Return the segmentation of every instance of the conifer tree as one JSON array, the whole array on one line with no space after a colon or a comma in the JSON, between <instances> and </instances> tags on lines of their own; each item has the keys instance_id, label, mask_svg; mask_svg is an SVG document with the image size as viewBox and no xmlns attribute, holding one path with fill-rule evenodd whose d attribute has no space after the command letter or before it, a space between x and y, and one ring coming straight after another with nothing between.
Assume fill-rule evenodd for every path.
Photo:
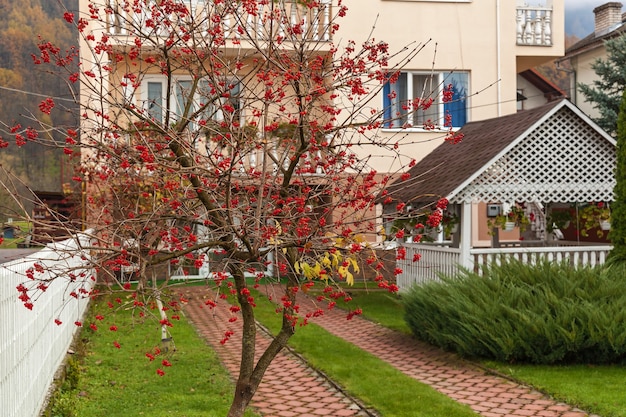
<instances>
[{"instance_id":1,"label":"conifer tree","mask_svg":"<svg viewBox=\"0 0 626 417\"><path fill-rule=\"evenodd\" d=\"M626 86L626 34L617 38L611 39L605 42L607 56L607 60L599 59L591 66L599 78L589 85L579 83L578 86L588 102L591 102L600 114L595 120L600 126L610 134L614 136L616 133L616 122L620 106L620 102L622 94Z\"/></svg>"},{"instance_id":2,"label":"conifer tree","mask_svg":"<svg viewBox=\"0 0 626 417\"><path fill-rule=\"evenodd\" d=\"M610 255L611 262L623 263L626 259L626 89L621 98L621 103L617 120L617 151L616 184L614 190L614 203L612 207L610 237L614 247Z\"/></svg>"}]
</instances>

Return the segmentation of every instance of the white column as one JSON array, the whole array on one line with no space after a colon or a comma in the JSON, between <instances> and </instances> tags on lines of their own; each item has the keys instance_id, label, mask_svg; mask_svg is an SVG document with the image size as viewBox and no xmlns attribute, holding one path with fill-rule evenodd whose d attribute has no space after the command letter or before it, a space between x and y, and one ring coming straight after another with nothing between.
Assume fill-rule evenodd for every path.
<instances>
[{"instance_id":1,"label":"white column","mask_svg":"<svg viewBox=\"0 0 626 417\"><path fill-rule=\"evenodd\" d=\"M473 260L470 252L472 240L472 206L471 202L463 202L461 210L460 235L460 265L471 270L473 267Z\"/></svg>"}]
</instances>

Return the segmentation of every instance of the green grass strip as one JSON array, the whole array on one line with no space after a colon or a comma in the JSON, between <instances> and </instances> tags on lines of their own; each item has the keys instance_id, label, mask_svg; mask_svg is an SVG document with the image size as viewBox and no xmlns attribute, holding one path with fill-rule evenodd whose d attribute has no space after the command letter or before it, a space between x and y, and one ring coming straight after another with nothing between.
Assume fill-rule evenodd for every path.
<instances>
[{"instance_id":1,"label":"green grass strip","mask_svg":"<svg viewBox=\"0 0 626 417\"><path fill-rule=\"evenodd\" d=\"M152 362L144 355L160 344L160 328L158 323L133 324L129 312L120 311L115 318L118 331L112 332L103 323L97 333L85 328L80 336L86 341L87 354L84 359L82 372L77 391L80 395L75 416L87 417L145 416L152 417L170 416L185 417L222 417L226 415L231 402L234 388L229 376L214 352L182 316L172 330L177 351L172 355L160 354ZM92 306L91 318L99 313L112 314L103 301ZM170 360L172 367L164 367L161 363L163 359ZM159 367L166 372L165 376L159 376L156 371ZM114 341L120 342L121 349L114 347Z\"/></svg>"},{"instance_id":2,"label":"green grass strip","mask_svg":"<svg viewBox=\"0 0 626 417\"><path fill-rule=\"evenodd\" d=\"M511 377L516 380L525 382L559 400L578 407L586 411L606 417L626 417L626 368L622 365L571 365L567 366L549 365L514 365L488 361L487 366Z\"/></svg>"},{"instance_id":3,"label":"green grass strip","mask_svg":"<svg viewBox=\"0 0 626 417\"><path fill-rule=\"evenodd\" d=\"M363 317L390 329L401 332L405 334L412 334L404 318L404 307L398 294L389 293L388 291L375 289L367 291L352 291L348 290L352 299L349 303L338 302L340 308L352 309L359 308L363 309Z\"/></svg>"},{"instance_id":4,"label":"green grass strip","mask_svg":"<svg viewBox=\"0 0 626 417\"><path fill-rule=\"evenodd\" d=\"M314 323L297 329L289 344L313 366L321 371L351 394L379 412L384 416L405 417L475 417L476 415L469 407L461 404L438 392L429 386L405 375L387 363L348 342L331 334ZM279 328L280 318L274 311L274 306L264 298L257 295L257 319L274 333Z\"/></svg>"}]
</instances>

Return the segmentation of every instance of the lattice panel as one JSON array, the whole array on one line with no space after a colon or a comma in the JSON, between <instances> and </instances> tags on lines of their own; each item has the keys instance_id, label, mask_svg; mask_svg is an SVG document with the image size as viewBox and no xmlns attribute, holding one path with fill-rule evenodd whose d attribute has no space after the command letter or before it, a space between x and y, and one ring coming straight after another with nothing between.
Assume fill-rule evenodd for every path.
<instances>
[{"instance_id":1,"label":"lattice panel","mask_svg":"<svg viewBox=\"0 0 626 417\"><path fill-rule=\"evenodd\" d=\"M520 201L567 202L611 201L613 197L613 188L615 184L614 172L616 164L616 148L582 120L568 108L562 108L539 126L459 193L450 200L455 203L476 201L511 202Z\"/></svg>"}]
</instances>

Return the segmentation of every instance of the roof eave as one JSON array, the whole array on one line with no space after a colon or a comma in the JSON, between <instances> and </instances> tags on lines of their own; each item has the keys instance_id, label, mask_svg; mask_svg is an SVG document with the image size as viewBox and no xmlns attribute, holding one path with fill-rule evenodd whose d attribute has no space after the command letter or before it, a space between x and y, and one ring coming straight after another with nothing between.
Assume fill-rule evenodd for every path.
<instances>
[{"instance_id":1,"label":"roof eave","mask_svg":"<svg viewBox=\"0 0 626 417\"><path fill-rule=\"evenodd\" d=\"M481 168L476 171L450 193L447 197L448 200L452 201L456 195L460 193L473 181L484 172L498 160L508 152L522 140L531 132L563 107L567 106L571 108L575 107L569 100L563 99L545 114L525 130L506 146L497 154L484 164Z\"/></svg>"}]
</instances>

